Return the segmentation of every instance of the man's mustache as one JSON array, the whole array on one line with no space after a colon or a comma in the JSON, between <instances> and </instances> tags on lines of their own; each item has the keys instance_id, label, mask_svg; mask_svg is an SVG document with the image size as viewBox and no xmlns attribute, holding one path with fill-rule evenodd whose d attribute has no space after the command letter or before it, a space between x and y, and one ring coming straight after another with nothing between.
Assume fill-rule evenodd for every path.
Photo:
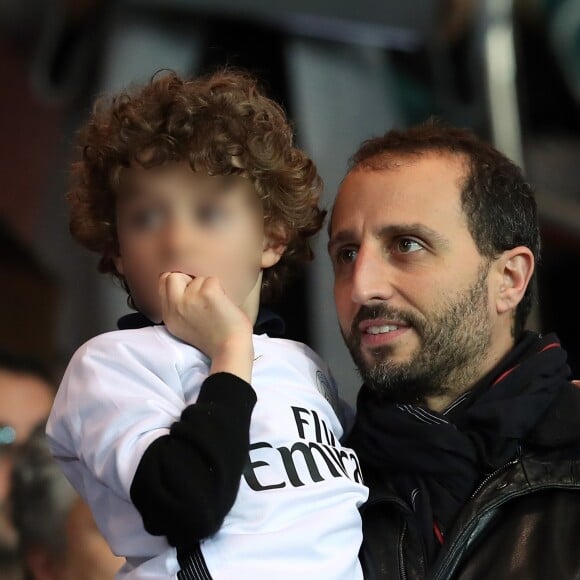
<instances>
[{"instance_id":1,"label":"man's mustache","mask_svg":"<svg viewBox=\"0 0 580 580\"><path fill-rule=\"evenodd\" d=\"M352 322L350 329L350 336L356 336L360 333L359 326L362 321L372 319L384 319L400 321L421 331L424 325L416 316L411 313L399 310L391 307L387 304L380 304L371 306L362 305L359 309Z\"/></svg>"}]
</instances>

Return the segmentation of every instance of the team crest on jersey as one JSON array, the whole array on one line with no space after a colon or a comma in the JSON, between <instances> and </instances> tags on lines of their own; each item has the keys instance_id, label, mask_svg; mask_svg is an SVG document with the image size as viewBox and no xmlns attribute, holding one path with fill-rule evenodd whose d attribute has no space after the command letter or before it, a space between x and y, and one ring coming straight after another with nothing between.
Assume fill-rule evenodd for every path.
<instances>
[{"instance_id":1,"label":"team crest on jersey","mask_svg":"<svg viewBox=\"0 0 580 580\"><path fill-rule=\"evenodd\" d=\"M316 370L316 384L318 390L329 403L336 412L339 406L338 407L337 393L336 389L331 384L328 378L321 370Z\"/></svg>"}]
</instances>

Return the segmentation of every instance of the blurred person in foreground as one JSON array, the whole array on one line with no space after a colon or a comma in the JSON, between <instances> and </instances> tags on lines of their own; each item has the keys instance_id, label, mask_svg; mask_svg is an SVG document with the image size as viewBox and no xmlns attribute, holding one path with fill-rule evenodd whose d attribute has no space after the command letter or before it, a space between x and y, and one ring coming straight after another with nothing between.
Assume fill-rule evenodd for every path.
<instances>
[{"instance_id":1,"label":"blurred person in foreground","mask_svg":"<svg viewBox=\"0 0 580 580\"><path fill-rule=\"evenodd\" d=\"M45 435L45 425L43 421L33 432L29 439L23 444L15 456L12 476L11 497L12 518L19 537L19 551L23 566L25 580L113 580L116 572L122 565L123 559L113 555L105 540L98 530L88 506L73 489L50 454Z\"/></svg>"},{"instance_id":2,"label":"blurred person in foreground","mask_svg":"<svg viewBox=\"0 0 580 580\"><path fill-rule=\"evenodd\" d=\"M28 438L38 422L48 417L56 390L50 373L34 358L0 349L0 576L3 580L19 577L18 538L9 516L9 496L13 459L19 448Z\"/></svg>"}]
</instances>

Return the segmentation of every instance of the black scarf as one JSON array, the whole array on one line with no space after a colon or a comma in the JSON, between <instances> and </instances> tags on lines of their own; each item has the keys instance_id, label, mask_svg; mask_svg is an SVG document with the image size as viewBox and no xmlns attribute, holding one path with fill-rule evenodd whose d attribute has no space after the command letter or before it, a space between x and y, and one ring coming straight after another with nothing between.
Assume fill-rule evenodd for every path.
<instances>
[{"instance_id":1,"label":"black scarf","mask_svg":"<svg viewBox=\"0 0 580 580\"><path fill-rule=\"evenodd\" d=\"M456 514L485 476L504 465L516 456L520 445L548 408L561 387L568 384L570 370L566 363L566 354L554 333L543 337L529 331L511 352L486 376L442 413L437 413L420 406L386 403L366 386L362 387L357 400L357 419L348 443L355 449L363 463L379 471L409 503L416 514L425 543L429 561L433 560L446 531L451 526Z\"/></svg>"}]
</instances>

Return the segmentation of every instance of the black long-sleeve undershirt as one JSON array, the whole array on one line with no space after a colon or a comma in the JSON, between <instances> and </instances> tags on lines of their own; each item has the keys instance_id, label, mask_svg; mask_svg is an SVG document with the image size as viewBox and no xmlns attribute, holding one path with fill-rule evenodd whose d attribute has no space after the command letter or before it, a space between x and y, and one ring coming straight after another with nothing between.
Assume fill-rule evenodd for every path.
<instances>
[{"instance_id":1,"label":"black long-sleeve undershirt","mask_svg":"<svg viewBox=\"0 0 580 580\"><path fill-rule=\"evenodd\" d=\"M143 518L145 528L150 534L166 536L170 544L182 548L193 546L202 539L216 532L234 503L249 450L249 431L251 415L256 402L256 394L249 384L236 376L228 373L217 373L205 379L196 403L186 407L179 420L172 425L170 433L154 441L145 452L137 468L130 490L131 499Z\"/></svg>"}]
</instances>

